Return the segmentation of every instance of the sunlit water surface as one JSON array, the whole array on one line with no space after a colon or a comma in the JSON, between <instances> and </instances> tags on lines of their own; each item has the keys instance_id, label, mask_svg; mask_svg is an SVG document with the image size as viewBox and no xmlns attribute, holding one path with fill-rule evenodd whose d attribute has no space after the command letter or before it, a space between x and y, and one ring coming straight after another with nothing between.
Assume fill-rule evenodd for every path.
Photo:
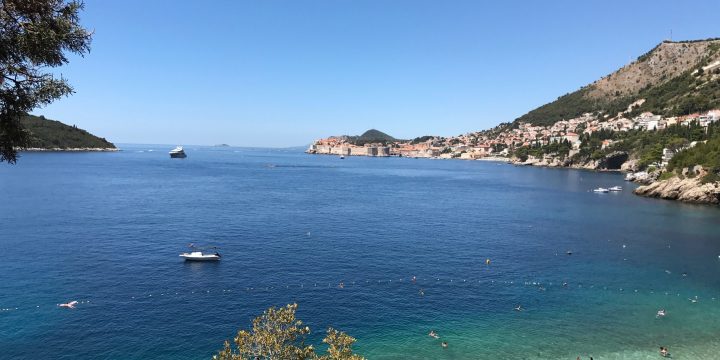
<instances>
[{"instance_id":1,"label":"sunlit water surface","mask_svg":"<svg viewBox=\"0 0 720 360\"><path fill-rule=\"evenodd\" d=\"M720 350L720 209L635 197L620 174L510 166L494 162L315 156L292 150L187 147L187 159L169 159L167 146L130 146L118 153L26 153L16 166L0 166L0 242L4 254L0 271L0 359L208 359L232 335L268 307L298 302L298 314L314 331L310 340L318 345L327 326L343 329L358 339L356 350L370 359L573 359L577 356L599 359L657 359L659 346L668 346L675 359L712 359ZM185 263L178 256L190 242L219 246L224 259L218 263ZM590 188L624 185L622 193L594 194ZM59 309L57 303L80 300L76 309ZM654 316L661 307L668 311L665 319ZM430 329L440 333L440 341L427 336ZM512 310L521 303L523 312Z\"/></svg>"}]
</instances>

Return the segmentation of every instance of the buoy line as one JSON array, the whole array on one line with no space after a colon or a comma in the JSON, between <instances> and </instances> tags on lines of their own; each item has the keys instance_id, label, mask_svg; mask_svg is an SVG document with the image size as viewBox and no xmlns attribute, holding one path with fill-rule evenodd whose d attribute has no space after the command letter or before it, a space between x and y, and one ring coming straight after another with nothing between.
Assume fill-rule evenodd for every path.
<instances>
[{"instance_id":1,"label":"buoy line","mask_svg":"<svg viewBox=\"0 0 720 360\"><path fill-rule=\"evenodd\" d=\"M504 286L506 287L533 288L542 293L549 291L591 290L613 291L619 294L646 294L681 297L690 299L692 304L698 302L698 298L695 294L689 295L673 291L654 288L628 288L616 286L581 283L570 283L564 280L559 281L499 280L485 278L476 280L472 279L457 279L438 277L426 277L420 278L414 276L410 278L375 280L366 279L362 280L317 281L288 284L275 283L258 286L245 286L233 288L215 289L173 290L168 289L150 293L136 294L121 299L129 302L136 301L197 295L228 295L242 293L262 293L287 290L320 291L331 289L335 291L351 291L356 288L372 288L379 290L377 286L387 286L395 284L394 288L410 287L422 297L432 294L434 288L441 286L476 288ZM0 306L0 313L3 313L52 307L59 308L59 303L52 304L36 304L28 306ZM67 311L72 311L92 303L87 299L77 300L76 307ZM93 303L104 302L101 297L93 300ZM717 301L717 295L704 301ZM115 297L113 301L119 299Z\"/></svg>"}]
</instances>

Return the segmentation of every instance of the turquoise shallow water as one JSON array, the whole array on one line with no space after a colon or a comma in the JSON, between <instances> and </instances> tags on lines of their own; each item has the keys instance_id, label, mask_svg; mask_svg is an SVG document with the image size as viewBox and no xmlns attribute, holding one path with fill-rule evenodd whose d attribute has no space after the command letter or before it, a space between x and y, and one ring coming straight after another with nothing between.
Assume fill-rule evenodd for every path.
<instances>
[{"instance_id":1,"label":"turquoise shallow water","mask_svg":"<svg viewBox=\"0 0 720 360\"><path fill-rule=\"evenodd\" d=\"M233 333L268 306L299 302L299 314L314 330L313 341L319 341L326 326L339 328L358 338L357 350L371 359L573 359L577 356L599 359L656 359L658 346L668 346L676 359L713 359L720 350L720 209L635 197L619 174L531 168L484 162L309 156L297 151L225 148L188 148L188 159L168 159L166 146L126 146L122 153L25 154L17 166L0 168L0 184L4 190L0 202L0 243L9 255L0 268L0 310L0 329L0 358L119 359L208 359ZM176 256L190 242L219 245L225 258L218 264L187 264ZM622 184L627 190L617 194L592 194L588 189ZM82 301L75 310L58 309L55 304L74 299ZM433 328L449 346L446 350L426 334ZM666 318L654 318L660 307L669 311ZM520 303L525 311L512 311Z\"/></svg>"}]
</instances>

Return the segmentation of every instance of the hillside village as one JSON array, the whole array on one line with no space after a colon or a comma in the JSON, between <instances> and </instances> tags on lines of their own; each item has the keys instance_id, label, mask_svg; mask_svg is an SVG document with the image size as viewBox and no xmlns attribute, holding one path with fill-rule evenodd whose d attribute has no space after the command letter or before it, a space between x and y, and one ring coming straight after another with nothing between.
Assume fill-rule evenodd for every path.
<instances>
[{"instance_id":1,"label":"hillside village","mask_svg":"<svg viewBox=\"0 0 720 360\"><path fill-rule=\"evenodd\" d=\"M720 120L720 109L680 116L664 117L647 111L634 117L626 117L633 107L641 105L644 99L632 104L625 112L609 120L600 115L588 113L576 118L559 121L550 126L533 125L528 123L519 123L517 127L507 125L500 131L483 131L470 133L454 137L435 137L428 136L409 141L403 141L368 143L361 146L353 144L347 136L336 136L317 140L308 148L308 153L350 156L397 156L419 158L462 159L471 160L492 157L510 157L514 149L525 146L541 146L553 143L565 142L571 144L570 157L580 150L583 135L591 135L599 131L626 132L631 130L646 131L662 130L676 124L686 126L697 124L706 129L711 124ZM610 147L615 140L605 139L602 143L602 148ZM664 161L668 161L672 151L666 148Z\"/></svg>"}]
</instances>

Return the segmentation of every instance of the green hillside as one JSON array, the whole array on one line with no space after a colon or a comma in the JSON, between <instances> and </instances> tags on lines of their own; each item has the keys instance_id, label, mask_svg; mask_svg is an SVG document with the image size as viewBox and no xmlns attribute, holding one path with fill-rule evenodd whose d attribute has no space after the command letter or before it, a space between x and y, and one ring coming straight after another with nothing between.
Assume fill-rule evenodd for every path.
<instances>
[{"instance_id":1,"label":"green hillside","mask_svg":"<svg viewBox=\"0 0 720 360\"><path fill-rule=\"evenodd\" d=\"M103 138L100 138L74 126L70 126L58 121L46 119L42 116L38 116L28 115L21 120L21 124L26 130L30 132L30 142L28 147L48 149L57 148L63 149L76 148L115 148L115 145Z\"/></svg>"},{"instance_id":2,"label":"green hillside","mask_svg":"<svg viewBox=\"0 0 720 360\"><path fill-rule=\"evenodd\" d=\"M350 142L356 145L361 146L365 144L374 143L379 143L386 144L391 143L397 141L395 138L378 130L374 129L371 129L359 136L350 137Z\"/></svg>"},{"instance_id":3,"label":"green hillside","mask_svg":"<svg viewBox=\"0 0 720 360\"><path fill-rule=\"evenodd\" d=\"M514 125L522 122L545 126L551 125L558 121L577 117L585 113L598 113L607 114L610 118L627 109L630 104L640 99L646 99L645 103L633 109L630 116L646 111L668 116L681 115L709 110L720 107L720 68L705 72L702 68L720 59L720 39L709 39L696 41L678 42L665 41L641 56L634 62L605 77L574 92L562 96L552 102L539 107L516 119Z\"/></svg>"},{"instance_id":4,"label":"green hillside","mask_svg":"<svg viewBox=\"0 0 720 360\"><path fill-rule=\"evenodd\" d=\"M670 161L667 167L668 172L675 174L679 173L685 168L691 168L697 165L703 166L709 173L702 178L703 182L720 181L720 133L715 131L720 131L717 127L711 127L708 136L709 139L705 142L698 143L695 147L683 150L676 154Z\"/></svg>"}]
</instances>

